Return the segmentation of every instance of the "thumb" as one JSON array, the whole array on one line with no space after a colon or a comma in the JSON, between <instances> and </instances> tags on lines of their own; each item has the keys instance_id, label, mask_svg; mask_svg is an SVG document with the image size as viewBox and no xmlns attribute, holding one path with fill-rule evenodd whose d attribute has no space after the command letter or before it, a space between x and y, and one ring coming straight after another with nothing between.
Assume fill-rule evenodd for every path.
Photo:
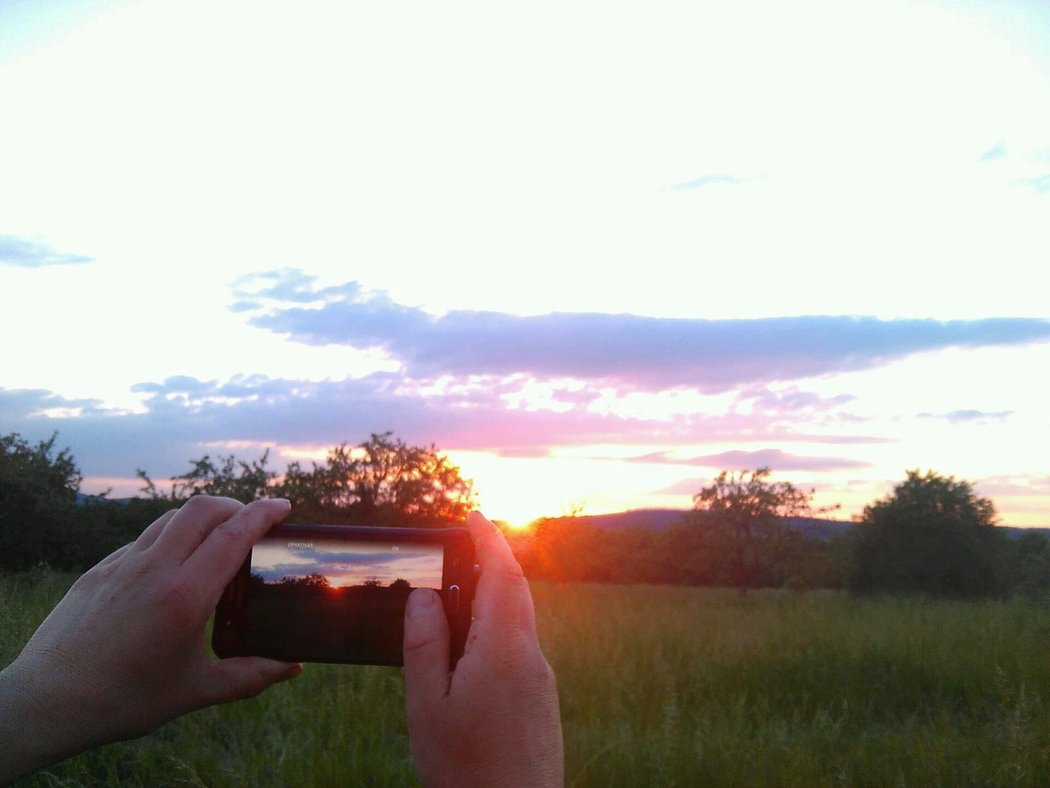
<instances>
[{"instance_id":1,"label":"thumb","mask_svg":"<svg viewBox=\"0 0 1050 788\"><path fill-rule=\"evenodd\" d=\"M428 710L449 692L449 635L448 624L439 595L431 589L415 589L409 596L406 608L403 655L405 671L407 714L410 728L428 714Z\"/></svg>"},{"instance_id":2,"label":"thumb","mask_svg":"<svg viewBox=\"0 0 1050 788\"><path fill-rule=\"evenodd\" d=\"M238 700L254 696L275 683L297 677L302 671L302 664L285 662L259 657L233 657L210 662L210 674L205 686L205 703L211 704Z\"/></svg>"}]
</instances>

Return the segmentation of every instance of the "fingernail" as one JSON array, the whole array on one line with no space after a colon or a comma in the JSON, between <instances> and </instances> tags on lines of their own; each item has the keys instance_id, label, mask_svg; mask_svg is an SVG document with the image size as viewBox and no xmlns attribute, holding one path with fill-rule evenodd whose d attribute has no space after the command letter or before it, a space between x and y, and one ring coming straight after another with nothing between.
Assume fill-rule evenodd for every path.
<instances>
[{"instance_id":1,"label":"fingernail","mask_svg":"<svg viewBox=\"0 0 1050 788\"><path fill-rule=\"evenodd\" d=\"M287 670L280 680L281 681L286 681L298 677L303 671L303 663L294 663L289 666Z\"/></svg>"}]
</instances>

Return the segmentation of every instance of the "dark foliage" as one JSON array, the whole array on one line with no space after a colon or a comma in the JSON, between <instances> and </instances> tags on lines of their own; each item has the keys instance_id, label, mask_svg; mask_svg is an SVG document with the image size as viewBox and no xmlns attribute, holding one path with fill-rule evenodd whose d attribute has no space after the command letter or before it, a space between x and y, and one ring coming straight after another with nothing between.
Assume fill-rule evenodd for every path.
<instances>
[{"instance_id":1,"label":"dark foliage","mask_svg":"<svg viewBox=\"0 0 1050 788\"><path fill-rule=\"evenodd\" d=\"M852 554L847 586L854 592L920 592L942 596L978 596L1000 594L1008 589L1007 563L1010 558L1010 544L995 525L995 511L991 501L976 495L970 483L928 471L925 475L913 469L887 498L866 507L861 522L852 535Z\"/></svg>"},{"instance_id":2,"label":"dark foliage","mask_svg":"<svg viewBox=\"0 0 1050 788\"><path fill-rule=\"evenodd\" d=\"M723 534L691 516L677 526L659 531L628 527L608 529L586 524L585 518L551 518L534 523L531 535L513 539L513 545L525 572L529 577L548 580L712 586L732 586L735 568L732 556L721 549ZM748 577L750 587L786 587L797 589L841 587L845 555L843 538L824 540L803 537L784 523L785 536L776 540L779 545L790 544L790 548L770 555L754 567Z\"/></svg>"},{"instance_id":3,"label":"dark foliage","mask_svg":"<svg viewBox=\"0 0 1050 788\"><path fill-rule=\"evenodd\" d=\"M330 450L326 462L307 469L297 462L289 464L283 478L267 467L268 453L250 464L232 456L220 457L216 463L207 455L191 462L191 471L172 478L168 492L161 491L144 470L137 471L144 482L143 492L151 499L167 501L177 505L196 494L227 496L246 503L264 497L286 497L292 504L292 521L307 522L426 527L461 523L474 503L471 482L462 478L458 469L434 447L411 447L389 433L373 434L367 442L354 446L343 444Z\"/></svg>"},{"instance_id":4,"label":"dark foliage","mask_svg":"<svg viewBox=\"0 0 1050 788\"><path fill-rule=\"evenodd\" d=\"M371 435L369 440L357 446L340 445L329 452L326 463L306 470L297 462L289 466L283 480L273 488L273 494L292 501L294 519L302 521L425 527L461 524L473 505L472 482L461 477L459 469L433 447L411 447L388 433Z\"/></svg>"},{"instance_id":5,"label":"dark foliage","mask_svg":"<svg viewBox=\"0 0 1050 788\"><path fill-rule=\"evenodd\" d=\"M17 570L27 569L45 560L59 568L68 568L71 557L68 543L81 475L68 449L55 450L56 435L33 446L16 433L0 437L0 568Z\"/></svg>"},{"instance_id":6,"label":"dark foliage","mask_svg":"<svg viewBox=\"0 0 1050 788\"><path fill-rule=\"evenodd\" d=\"M976 596L1012 591L1035 596L1050 594L1050 539L1034 531L1010 540L996 527L993 503L976 495L970 484L937 474L912 471L890 496L865 508L863 521L842 537L808 539L795 525L797 516L809 513L809 495L786 483L769 483L767 469L734 475L724 472L695 497L696 508L670 529L597 527L581 517L549 518L535 522L530 534L512 540L528 576L547 580L806 589L847 587L856 592L919 592L939 595ZM460 523L474 502L470 484L435 448L410 447L385 432L357 446L340 445L329 452L327 462L306 469L294 462L282 477L267 467L268 455L247 463L232 456L194 460L188 473L172 478L169 491L161 491L143 471L146 497L114 502L103 496L78 496L81 475L68 449L56 449L56 437L32 445L16 433L0 437L0 570L25 570L44 564L61 570L83 570L136 537L152 520L196 494L226 495L246 502L259 497L289 497L299 521L426 526Z\"/></svg>"},{"instance_id":7,"label":"dark foliage","mask_svg":"<svg viewBox=\"0 0 1050 788\"><path fill-rule=\"evenodd\" d=\"M16 433L0 436L0 569L23 570L44 564L56 569L75 570L86 568L134 538L168 506L146 501L135 501L125 504L106 500L104 496L86 498L78 504L78 492L82 477L68 449L56 450L56 435L33 446Z\"/></svg>"},{"instance_id":8,"label":"dark foliage","mask_svg":"<svg viewBox=\"0 0 1050 788\"><path fill-rule=\"evenodd\" d=\"M717 568L716 584L743 589L784 585L803 548L801 534L787 525L787 520L812 514L811 492L802 491L788 482L771 482L769 467L754 471L744 471L734 474L724 471L707 487L694 496L695 510L685 523L694 528L702 551L718 557L713 563Z\"/></svg>"}]
</instances>

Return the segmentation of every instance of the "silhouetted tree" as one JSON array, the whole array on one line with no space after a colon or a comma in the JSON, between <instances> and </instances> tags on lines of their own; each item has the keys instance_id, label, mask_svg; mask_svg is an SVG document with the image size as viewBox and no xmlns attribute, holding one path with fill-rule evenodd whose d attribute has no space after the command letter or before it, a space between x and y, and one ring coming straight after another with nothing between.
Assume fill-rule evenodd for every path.
<instances>
[{"instance_id":1,"label":"silhouetted tree","mask_svg":"<svg viewBox=\"0 0 1050 788\"><path fill-rule=\"evenodd\" d=\"M709 556L708 569L712 575L707 580L739 588L743 592L750 588L765 586L782 586L788 578L790 565L799 551L802 536L787 524L786 519L815 514L811 503L812 491L806 492L787 482L771 482L769 467L753 471L745 470L738 473L722 471L713 483L694 496L694 510L685 520L695 533L694 555Z\"/></svg>"},{"instance_id":2,"label":"silhouetted tree","mask_svg":"<svg viewBox=\"0 0 1050 788\"><path fill-rule=\"evenodd\" d=\"M57 433L33 446L17 433L0 436L0 568L19 570L44 562L60 568L72 568L76 562L71 549L77 495L82 477L68 448L55 451Z\"/></svg>"},{"instance_id":3,"label":"silhouetted tree","mask_svg":"<svg viewBox=\"0 0 1050 788\"><path fill-rule=\"evenodd\" d=\"M143 469L136 471L144 483L142 490L149 499L177 505L196 494L222 495L246 502L263 497L286 497L293 503L292 521L415 526L439 526L462 522L473 504L472 483L435 447L413 447L387 433L371 435L369 440L359 445L342 444L330 450L325 463L313 463L309 470L297 461L289 464L283 478L267 467L269 453L248 463L230 455L213 462L209 455L192 461L190 471L172 478L168 492L160 489Z\"/></svg>"},{"instance_id":4,"label":"silhouetted tree","mask_svg":"<svg viewBox=\"0 0 1050 788\"><path fill-rule=\"evenodd\" d=\"M245 462L232 455L217 458L218 465L207 455L191 462L192 468L187 473L172 477L170 491L166 494L159 489L145 471L138 469L137 474L144 483L142 490L148 498L169 500L178 503L198 494L221 496L232 498L247 503L260 498L272 496L272 485L277 476L276 472L266 469L269 453L267 449L259 460Z\"/></svg>"},{"instance_id":5,"label":"silhouetted tree","mask_svg":"<svg viewBox=\"0 0 1050 788\"><path fill-rule=\"evenodd\" d=\"M852 557L847 586L855 592L923 592L938 595L971 596L1001 593L1006 587L1004 565L1007 545L998 529L994 528L996 517L993 502L974 493L971 483L929 471L925 474L913 469L887 498L865 507L862 520L853 533Z\"/></svg>"},{"instance_id":6,"label":"silhouetted tree","mask_svg":"<svg viewBox=\"0 0 1050 788\"><path fill-rule=\"evenodd\" d=\"M340 445L329 452L326 463L307 471L297 464L290 465L283 482L275 488L276 493L293 501L293 511L323 521L386 525L437 526L461 523L473 504L472 483L461 476L459 469L434 447L418 447L408 445L388 433L372 434L369 440L357 446Z\"/></svg>"},{"instance_id":7,"label":"silhouetted tree","mask_svg":"<svg viewBox=\"0 0 1050 788\"><path fill-rule=\"evenodd\" d=\"M1045 596L1050 590L1050 540L1045 533L1034 531L1026 531L1011 544L1008 553L1009 572L1012 587L1016 592L1029 596Z\"/></svg>"},{"instance_id":8,"label":"silhouetted tree","mask_svg":"<svg viewBox=\"0 0 1050 788\"><path fill-rule=\"evenodd\" d=\"M327 578L322 574L312 573L304 576L292 577L285 577L280 580L278 584L283 587L292 587L301 589L318 590L325 590L331 588L330 584Z\"/></svg>"}]
</instances>

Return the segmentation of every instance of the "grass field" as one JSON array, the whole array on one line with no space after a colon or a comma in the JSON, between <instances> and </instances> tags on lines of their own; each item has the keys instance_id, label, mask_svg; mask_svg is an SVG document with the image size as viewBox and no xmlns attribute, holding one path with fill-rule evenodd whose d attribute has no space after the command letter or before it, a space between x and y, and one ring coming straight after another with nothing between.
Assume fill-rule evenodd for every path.
<instances>
[{"instance_id":1,"label":"grass field","mask_svg":"<svg viewBox=\"0 0 1050 788\"><path fill-rule=\"evenodd\" d=\"M538 585L535 589L542 642L559 679L569 784L583 786L799 785L1036 785L1050 782L1050 608L1025 600L973 603L904 599L854 599L835 593L736 592L704 589L586 585ZM122 784L127 785L405 785L413 782L404 717L402 680L398 669L309 665L304 675L255 699L190 715L143 739L87 753L24 782L28 785ZM73 577L39 572L23 576L0 576L0 659L7 664Z\"/></svg>"}]
</instances>

